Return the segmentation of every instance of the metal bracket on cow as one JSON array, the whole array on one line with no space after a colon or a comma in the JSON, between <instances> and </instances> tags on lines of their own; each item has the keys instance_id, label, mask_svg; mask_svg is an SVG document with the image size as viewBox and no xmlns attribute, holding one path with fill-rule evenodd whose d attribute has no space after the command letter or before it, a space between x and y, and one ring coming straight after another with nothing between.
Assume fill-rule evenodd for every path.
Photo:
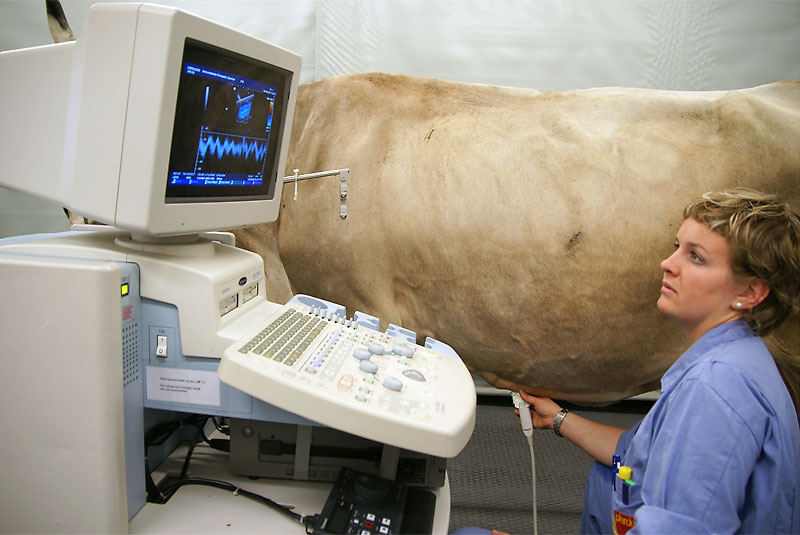
<instances>
[{"instance_id":1,"label":"metal bracket on cow","mask_svg":"<svg viewBox=\"0 0 800 535\"><path fill-rule=\"evenodd\" d=\"M294 175L284 177L284 183L294 183L294 200L297 200L297 183L298 181L338 175L340 178L340 199L339 203L340 211L340 218L344 220L347 216L347 176L349 172L349 168L332 170L299 175L299 169L294 169Z\"/></svg>"}]
</instances>

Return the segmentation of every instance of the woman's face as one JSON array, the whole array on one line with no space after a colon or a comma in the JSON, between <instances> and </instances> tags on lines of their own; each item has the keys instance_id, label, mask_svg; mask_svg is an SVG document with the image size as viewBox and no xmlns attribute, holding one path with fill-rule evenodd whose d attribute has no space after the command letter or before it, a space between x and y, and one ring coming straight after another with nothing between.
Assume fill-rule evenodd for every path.
<instances>
[{"instance_id":1,"label":"woman's face","mask_svg":"<svg viewBox=\"0 0 800 535\"><path fill-rule=\"evenodd\" d=\"M714 327L737 319L739 315L736 309L737 296L747 287L747 282L737 281L732 271L730 260L731 248L726 238L711 230L703 223L689 217L683 223L677 235L675 252L660 264L664 272L660 298L657 303L659 310L681 324L692 342L696 341L702 334Z\"/></svg>"}]
</instances>

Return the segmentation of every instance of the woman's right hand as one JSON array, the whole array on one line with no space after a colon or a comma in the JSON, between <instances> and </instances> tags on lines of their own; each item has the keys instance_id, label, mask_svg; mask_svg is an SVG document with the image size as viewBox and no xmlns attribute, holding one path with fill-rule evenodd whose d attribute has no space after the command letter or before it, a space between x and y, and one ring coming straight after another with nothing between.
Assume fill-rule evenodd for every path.
<instances>
[{"instance_id":1,"label":"woman's right hand","mask_svg":"<svg viewBox=\"0 0 800 535\"><path fill-rule=\"evenodd\" d=\"M537 397L520 390L519 394L523 400L529 404L531 412L532 422L534 429L552 429L554 419L561 407L550 398L541 397Z\"/></svg>"}]
</instances>

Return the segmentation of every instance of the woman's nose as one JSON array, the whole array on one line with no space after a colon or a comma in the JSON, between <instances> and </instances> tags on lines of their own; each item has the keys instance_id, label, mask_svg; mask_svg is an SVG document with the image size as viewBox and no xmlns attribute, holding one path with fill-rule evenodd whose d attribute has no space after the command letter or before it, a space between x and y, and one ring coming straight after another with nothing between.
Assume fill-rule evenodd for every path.
<instances>
[{"instance_id":1,"label":"woman's nose","mask_svg":"<svg viewBox=\"0 0 800 535\"><path fill-rule=\"evenodd\" d=\"M675 258L678 253L677 249L674 253L662 261L660 265L661 269L665 272L668 272L672 274L676 274L677 264Z\"/></svg>"}]
</instances>

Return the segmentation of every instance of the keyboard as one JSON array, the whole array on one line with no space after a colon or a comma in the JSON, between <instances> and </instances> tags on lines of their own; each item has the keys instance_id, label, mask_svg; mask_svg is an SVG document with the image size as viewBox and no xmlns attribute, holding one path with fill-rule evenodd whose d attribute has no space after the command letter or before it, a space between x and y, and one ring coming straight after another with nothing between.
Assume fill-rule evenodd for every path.
<instances>
[{"instance_id":1,"label":"keyboard","mask_svg":"<svg viewBox=\"0 0 800 535\"><path fill-rule=\"evenodd\" d=\"M393 446L430 455L449 458L458 454L470 438L474 425L476 398L473 379L463 363L457 356L411 343L408 339L377 331L354 320L291 300L267 319L225 350L218 369L218 375L222 381L258 399L326 426ZM449 348L437 342L433 346Z\"/></svg>"}]
</instances>

